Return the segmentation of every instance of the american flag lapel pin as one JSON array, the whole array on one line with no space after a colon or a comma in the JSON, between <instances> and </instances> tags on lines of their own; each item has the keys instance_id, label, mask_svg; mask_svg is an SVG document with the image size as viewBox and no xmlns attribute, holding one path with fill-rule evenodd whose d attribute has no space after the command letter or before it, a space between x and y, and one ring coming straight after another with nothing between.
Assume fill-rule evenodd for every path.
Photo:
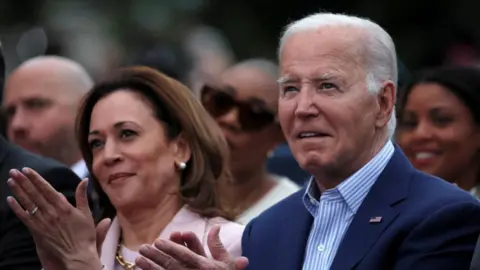
<instances>
[{"instance_id":1,"label":"american flag lapel pin","mask_svg":"<svg viewBox=\"0 0 480 270\"><path fill-rule=\"evenodd\" d=\"M381 216L377 216L372 218L368 221L371 223L380 223L382 221L382 217Z\"/></svg>"}]
</instances>

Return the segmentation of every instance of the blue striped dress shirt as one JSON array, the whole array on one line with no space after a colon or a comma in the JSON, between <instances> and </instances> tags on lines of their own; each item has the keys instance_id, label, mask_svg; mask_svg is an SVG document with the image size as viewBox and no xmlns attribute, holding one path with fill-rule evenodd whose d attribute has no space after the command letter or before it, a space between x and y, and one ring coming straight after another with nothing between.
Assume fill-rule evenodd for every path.
<instances>
[{"instance_id":1,"label":"blue striped dress shirt","mask_svg":"<svg viewBox=\"0 0 480 270\"><path fill-rule=\"evenodd\" d=\"M314 219L313 225L310 232L307 244L303 269L306 270L326 270L330 268L344 235L348 228L353 218L367 194L389 161L394 152L394 147L392 142L388 141L379 153L363 167L336 187L325 191L319 196L320 192L313 178L310 181L303 197L303 201L305 206Z\"/></svg>"}]
</instances>

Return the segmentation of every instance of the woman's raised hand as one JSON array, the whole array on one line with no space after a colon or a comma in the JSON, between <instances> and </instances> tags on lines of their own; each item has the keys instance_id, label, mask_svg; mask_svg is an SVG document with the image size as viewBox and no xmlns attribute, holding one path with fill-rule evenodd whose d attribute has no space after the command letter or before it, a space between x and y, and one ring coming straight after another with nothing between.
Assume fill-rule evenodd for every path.
<instances>
[{"instance_id":1,"label":"woman's raised hand","mask_svg":"<svg viewBox=\"0 0 480 270\"><path fill-rule=\"evenodd\" d=\"M75 196L76 200L76 207L72 206L67 200L64 195L58 192L44 179L36 172L29 168L25 168L20 171L13 168L10 172L10 178L7 183L11 188L16 198L8 197L7 200L11 208L18 218L27 226L35 241L40 259L45 269L101 269L101 264L99 258L100 246L106 234L110 223L109 219L102 220L96 230L92 214L88 205L87 186L88 180L83 180L77 187Z\"/></svg>"}]
</instances>

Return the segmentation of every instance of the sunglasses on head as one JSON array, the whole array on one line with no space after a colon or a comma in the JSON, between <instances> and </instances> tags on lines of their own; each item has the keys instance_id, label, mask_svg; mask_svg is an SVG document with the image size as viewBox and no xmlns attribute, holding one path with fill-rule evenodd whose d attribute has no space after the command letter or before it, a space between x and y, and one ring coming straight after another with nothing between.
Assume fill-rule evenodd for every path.
<instances>
[{"instance_id":1,"label":"sunglasses on head","mask_svg":"<svg viewBox=\"0 0 480 270\"><path fill-rule=\"evenodd\" d=\"M242 101L237 101L233 94L229 93L234 89L223 89L217 88L206 85L201 89L201 101L205 109L214 117L219 117L228 113L235 108L238 110L238 121L243 131L255 131L260 130L276 121L276 117L275 113L266 107L254 102Z\"/></svg>"}]
</instances>

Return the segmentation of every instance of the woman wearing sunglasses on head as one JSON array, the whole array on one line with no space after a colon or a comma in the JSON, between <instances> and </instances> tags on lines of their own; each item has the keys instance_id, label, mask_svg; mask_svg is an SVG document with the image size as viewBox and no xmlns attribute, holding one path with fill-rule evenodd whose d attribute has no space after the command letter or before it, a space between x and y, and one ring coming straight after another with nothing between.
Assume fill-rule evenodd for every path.
<instances>
[{"instance_id":1,"label":"woman wearing sunglasses on head","mask_svg":"<svg viewBox=\"0 0 480 270\"><path fill-rule=\"evenodd\" d=\"M226 220L233 216L221 206L218 196L218 184L231 182L228 166L228 148L219 128L190 91L178 82L160 73L146 67L133 67L119 70L110 77L98 84L87 94L78 116L77 134L81 150L92 177L91 181L98 193L102 209L101 222L97 227L98 235L106 235L98 250L101 255L97 255L96 234L93 220L84 199L86 182L82 182L77 191L77 208L72 207L35 172L29 168L22 172L12 170L9 183L18 201L12 198L8 199L10 205L17 215L31 231L44 269L100 269L103 264L106 270L131 270L146 266L134 265L142 244L151 245L158 238L175 240L175 231L195 233L202 242L192 244L207 247L207 233L221 225L220 239L235 257L241 254L241 237L243 226Z\"/></svg>"},{"instance_id":2,"label":"woman wearing sunglasses on head","mask_svg":"<svg viewBox=\"0 0 480 270\"><path fill-rule=\"evenodd\" d=\"M297 185L285 177L270 174L265 167L269 153L277 146L284 141L284 137L276 118L278 95L278 89L276 81L278 77L278 67L270 61L259 59L252 59L239 63L224 72L215 84L206 84L200 93L202 103L206 109L214 118L221 128L229 145L231 154L230 165L234 180L234 184L225 182L221 188L221 196L237 215L237 222L245 224L271 206L299 189Z\"/></svg>"}]
</instances>

